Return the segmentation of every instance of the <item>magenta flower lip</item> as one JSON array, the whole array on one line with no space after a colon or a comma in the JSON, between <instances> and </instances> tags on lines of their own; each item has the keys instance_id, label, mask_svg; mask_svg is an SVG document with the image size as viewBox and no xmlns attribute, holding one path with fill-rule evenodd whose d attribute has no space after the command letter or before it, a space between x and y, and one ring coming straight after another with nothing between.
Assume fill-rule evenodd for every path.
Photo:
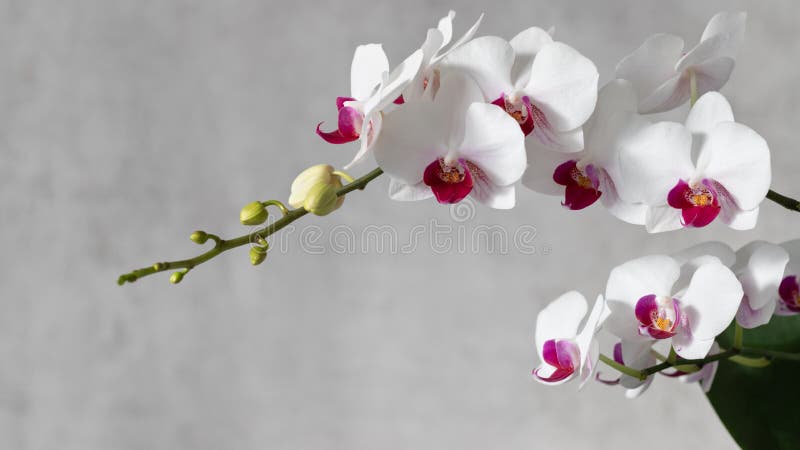
<instances>
[{"instance_id":1,"label":"magenta flower lip","mask_svg":"<svg viewBox=\"0 0 800 450\"><path fill-rule=\"evenodd\" d=\"M655 339L666 339L675 335L682 324L681 317L681 312L678 300L664 297L660 298L655 295L651 294L640 298L636 304L635 310L635 314L640 324L639 328L640 334L649 336Z\"/></svg>"},{"instance_id":2,"label":"magenta flower lip","mask_svg":"<svg viewBox=\"0 0 800 450\"><path fill-rule=\"evenodd\" d=\"M572 210L581 210L591 205L599 199L602 193L599 189L599 181L596 170L592 164L587 165L583 170L579 169L576 160L570 160L561 164L554 170L553 177L554 182L565 187L565 200L561 204Z\"/></svg>"},{"instance_id":3,"label":"magenta flower lip","mask_svg":"<svg viewBox=\"0 0 800 450\"><path fill-rule=\"evenodd\" d=\"M790 275L783 279L779 287L779 295L783 304L783 306L791 312L800 313L800 285L796 276Z\"/></svg>"},{"instance_id":4,"label":"magenta flower lip","mask_svg":"<svg viewBox=\"0 0 800 450\"><path fill-rule=\"evenodd\" d=\"M456 165L447 165L441 157L428 165L425 170L423 177L424 183L431 188L436 198L439 203L448 204L457 203L464 199L472 190L473 186L473 180L469 165L462 161L458 161Z\"/></svg>"},{"instance_id":5,"label":"magenta flower lip","mask_svg":"<svg viewBox=\"0 0 800 450\"><path fill-rule=\"evenodd\" d=\"M542 353L544 362L557 369L549 376L545 377L539 375L539 369L536 369L531 373L542 381L551 382L555 382L563 380L573 375L576 367L579 365L579 358L580 352L577 346L572 340L566 339L551 339L544 342Z\"/></svg>"},{"instance_id":6,"label":"magenta flower lip","mask_svg":"<svg viewBox=\"0 0 800 450\"><path fill-rule=\"evenodd\" d=\"M670 207L682 210L682 215L681 222L686 227L703 227L711 223L718 215L721 209L718 198L718 193L712 181L704 179L701 184L693 187L689 185L686 181L681 180L669 191L667 200Z\"/></svg>"}]
</instances>

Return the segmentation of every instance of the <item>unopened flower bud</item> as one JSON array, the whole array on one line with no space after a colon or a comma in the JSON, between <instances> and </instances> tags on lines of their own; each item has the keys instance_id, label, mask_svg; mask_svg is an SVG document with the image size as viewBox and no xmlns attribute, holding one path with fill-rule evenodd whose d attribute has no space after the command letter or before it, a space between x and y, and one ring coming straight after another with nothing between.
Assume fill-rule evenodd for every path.
<instances>
[{"instance_id":1,"label":"unopened flower bud","mask_svg":"<svg viewBox=\"0 0 800 450\"><path fill-rule=\"evenodd\" d=\"M255 266L260 264L266 259L267 253L267 248L255 246L256 247L251 247L249 254L251 264Z\"/></svg>"},{"instance_id":2,"label":"unopened flower bud","mask_svg":"<svg viewBox=\"0 0 800 450\"><path fill-rule=\"evenodd\" d=\"M181 271L175 271L170 277L170 282L173 284L177 284L181 282L184 276L185 272Z\"/></svg>"},{"instance_id":3,"label":"unopened flower bud","mask_svg":"<svg viewBox=\"0 0 800 450\"><path fill-rule=\"evenodd\" d=\"M316 215L323 216L332 212L340 207L344 201L344 197L338 197L337 192L341 185L339 182L338 185L330 184L320 183L313 186L309 191L302 205L304 209Z\"/></svg>"},{"instance_id":4,"label":"unopened flower bud","mask_svg":"<svg viewBox=\"0 0 800 450\"><path fill-rule=\"evenodd\" d=\"M289 203L292 207L296 208L304 205L306 198L313 187L318 184L331 184L341 188L342 184L339 175L332 173L336 170L331 166L327 164L320 164L308 168L299 174L293 182L291 188Z\"/></svg>"},{"instance_id":5,"label":"unopened flower bud","mask_svg":"<svg viewBox=\"0 0 800 450\"><path fill-rule=\"evenodd\" d=\"M190 235L190 239L194 242L198 244L204 244L208 239L208 234L201 230L199 230L194 232Z\"/></svg>"},{"instance_id":6,"label":"unopened flower bud","mask_svg":"<svg viewBox=\"0 0 800 450\"><path fill-rule=\"evenodd\" d=\"M240 213L240 220L243 225L251 226L263 224L267 219L268 213L264 205L260 202L256 201L245 206Z\"/></svg>"}]
</instances>

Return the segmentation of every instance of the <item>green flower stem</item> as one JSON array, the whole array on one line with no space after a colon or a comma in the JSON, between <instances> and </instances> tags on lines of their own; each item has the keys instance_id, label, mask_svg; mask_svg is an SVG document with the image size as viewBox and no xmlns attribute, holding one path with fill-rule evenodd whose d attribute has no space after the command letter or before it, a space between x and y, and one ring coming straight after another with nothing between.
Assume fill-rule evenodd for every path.
<instances>
[{"instance_id":1,"label":"green flower stem","mask_svg":"<svg viewBox=\"0 0 800 450\"><path fill-rule=\"evenodd\" d=\"M156 263L148 267L138 269L120 276L117 284L122 285L127 282L131 283L143 277L169 270L183 269L184 274L195 267L211 259L228 250L252 243L255 238L265 238L275 233L308 213L304 208L298 208L291 210L287 210L283 217L274 222L267 225L261 230L228 240L222 239L214 235L208 235L215 243L213 248L193 258L174 261ZM382 169L376 168L365 175L344 186L337 191L337 196L342 197L355 190L363 190L367 184L382 174ZM264 202L280 207L279 202Z\"/></svg>"},{"instance_id":2,"label":"green flower stem","mask_svg":"<svg viewBox=\"0 0 800 450\"><path fill-rule=\"evenodd\" d=\"M734 336L733 349L741 349L743 345L743 329L736 320L734 323L735 328L734 329Z\"/></svg>"},{"instance_id":3,"label":"green flower stem","mask_svg":"<svg viewBox=\"0 0 800 450\"><path fill-rule=\"evenodd\" d=\"M800 212L800 201L794 199L790 197L785 196L776 192L772 190L769 190L766 197L776 203L782 206L787 209L797 212Z\"/></svg>"},{"instance_id":4,"label":"green flower stem","mask_svg":"<svg viewBox=\"0 0 800 450\"><path fill-rule=\"evenodd\" d=\"M622 373L626 374L638 379L643 380L652 375L666 369L676 367L680 369L687 368L687 366L695 366L699 369L706 364L724 359L735 359L737 363L741 356L752 358L765 358L766 360L779 359L793 361L800 361L800 353L791 353L762 349L742 347L741 349L733 348L699 359L684 359L676 356L673 360L669 359L653 366L640 370L623 365L604 355L600 354L600 360L606 364ZM756 364L753 360L754 364L748 364L752 367L763 367L768 364Z\"/></svg>"},{"instance_id":5,"label":"green flower stem","mask_svg":"<svg viewBox=\"0 0 800 450\"><path fill-rule=\"evenodd\" d=\"M698 98L698 94L696 74L693 69L689 69L690 85L690 106L694 106Z\"/></svg>"}]
</instances>

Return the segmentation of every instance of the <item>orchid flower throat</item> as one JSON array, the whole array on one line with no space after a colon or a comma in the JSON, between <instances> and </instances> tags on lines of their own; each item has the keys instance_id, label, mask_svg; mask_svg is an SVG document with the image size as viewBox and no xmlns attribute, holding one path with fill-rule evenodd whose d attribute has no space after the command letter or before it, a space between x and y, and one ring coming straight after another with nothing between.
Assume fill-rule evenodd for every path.
<instances>
[{"instance_id":1,"label":"orchid flower throat","mask_svg":"<svg viewBox=\"0 0 800 450\"><path fill-rule=\"evenodd\" d=\"M644 336L648 336L657 339L665 339L674 336L685 322L678 300L668 296L658 296L651 294L641 297L637 302L635 308L635 315L639 323L639 333Z\"/></svg>"},{"instance_id":2,"label":"orchid flower throat","mask_svg":"<svg viewBox=\"0 0 800 450\"><path fill-rule=\"evenodd\" d=\"M431 188L438 202L447 204L459 202L467 196L472 190L474 181L472 176L482 176L482 171L472 163L464 159L438 158L429 164L426 168L423 175L423 182Z\"/></svg>"},{"instance_id":3,"label":"orchid flower throat","mask_svg":"<svg viewBox=\"0 0 800 450\"><path fill-rule=\"evenodd\" d=\"M679 180L677 184L669 191L667 198L667 203L673 208L680 209L682 216L682 224L687 227L704 227L713 221L720 212L721 208L719 201L719 194L725 192L723 187L712 180L704 179L699 182L688 183L683 180Z\"/></svg>"},{"instance_id":4,"label":"orchid flower throat","mask_svg":"<svg viewBox=\"0 0 800 450\"><path fill-rule=\"evenodd\" d=\"M798 282L798 277L794 275L789 275L784 278L779 286L779 295L783 306L791 312L800 313L800 285Z\"/></svg>"},{"instance_id":5,"label":"orchid flower throat","mask_svg":"<svg viewBox=\"0 0 800 450\"><path fill-rule=\"evenodd\" d=\"M507 95L503 94L491 103L500 107L519 123L524 135L529 135L534 129L536 125L536 118L543 115L539 109L532 105L528 96L524 96L520 97L516 94Z\"/></svg>"},{"instance_id":6,"label":"orchid flower throat","mask_svg":"<svg viewBox=\"0 0 800 450\"><path fill-rule=\"evenodd\" d=\"M553 177L554 182L565 187L565 197L562 203L564 206L572 210L578 210L583 209L589 206L599 199L602 194L600 187L599 169L593 165L589 160L584 159L582 160L570 160L561 164L554 170Z\"/></svg>"}]
</instances>

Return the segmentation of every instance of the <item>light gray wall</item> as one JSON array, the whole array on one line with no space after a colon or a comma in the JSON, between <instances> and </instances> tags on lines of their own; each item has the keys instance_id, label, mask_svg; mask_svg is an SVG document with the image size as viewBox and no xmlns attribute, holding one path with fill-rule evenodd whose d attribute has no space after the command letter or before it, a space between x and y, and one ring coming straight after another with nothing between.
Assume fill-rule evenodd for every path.
<instances>
[{"instance_id":1,"label":"light gray wall","mask_svg":"<svg viewBox=\"0 0 800 450\"><path fill-rule=\"evenodd\" d=\"M367 224L396 226L403 242L414 225L449 224L470 234L479 224L500 224L513 231L524 225L535 226L537 254L437 253L426 244L410 255L371 251L336 255L325 240L323 256L304 253L298 228L290 235L288 252L275 251L263 266L251 268L245 251L233 252L193 271L180 286L169 286L166 274L118 288L115 277L128 269L199 252L187 235L198 227L230 237L247 231L237 223L239 207L251 200L285 196L294 173L315 162L347 163L354 147L328 146L312 133L317 121L335 119L333 98L348 92L351 51L359 43L382 42L394 63L422 41L426 29L453 7L459 33L484 10L487 14L481 33L510 37L527 26L557 26L557 36L594 60L606 82L618 60L655 31L671 31L696 41L707 19L723 8L750 10L746 42L731 83L725 88L739 120L759 130L772 145L775 189L797 195L799 78L798 8L795 2L519 1L497 3L425 1L282 2L251 0L4 0L0 2L0 380L0 449L480 449L581 448L668 449L674 446L728 448L734 445L698 388L659 378L644 399L624 400L621 390L593 384L579 394L573 385L551 389L530 381L529 372L535 361L531 332L537 311L558 294L575 287L592 297L602 290L610 267L642 253L665 252L715 237L736 246L758 237L778 241L798 237L799 218L766 203L757 230L736 233L720 227L653 236L620 222L597 207L578 213L562 210L557 199L523 191L513 212L479 209L472 220L454 222L448 209L433 202L402 204L387 200L385 179L350 197L338 214L301 221L328 232L339 223L360 233Z\"/></svg>"}]
</instances>

